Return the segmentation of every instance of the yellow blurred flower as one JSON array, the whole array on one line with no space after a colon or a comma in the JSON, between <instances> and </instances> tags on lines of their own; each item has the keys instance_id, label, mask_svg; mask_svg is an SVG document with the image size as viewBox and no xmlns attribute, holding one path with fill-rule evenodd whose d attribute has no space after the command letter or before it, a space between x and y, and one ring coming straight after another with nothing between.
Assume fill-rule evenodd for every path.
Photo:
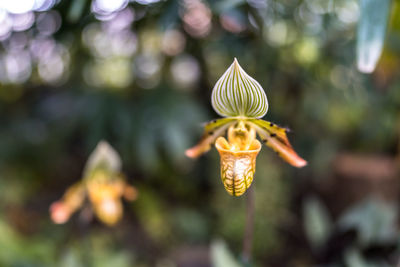
<instances>
[{"instance_id":1,"label":"yellow blurred flower","mask_svg":"<svg viewBox=\"0 0 400 267\"><path fill-rule=\"evenodd\" d=\"M90 157L86 165L83 180L69 187L61 200L54 202L50 207L51 218L54 223L61 224L67 222L72 214L82 206L86 197L87 196L96 216L101 221L107 225L111 226L120 221L123 215L122 198L133 202L137 197L137 190L132 186L126 183L124 176L120 172L120 160L118 155L112 147L107 143L102 140L98 145Z\"/></svg>"}]
</instances>

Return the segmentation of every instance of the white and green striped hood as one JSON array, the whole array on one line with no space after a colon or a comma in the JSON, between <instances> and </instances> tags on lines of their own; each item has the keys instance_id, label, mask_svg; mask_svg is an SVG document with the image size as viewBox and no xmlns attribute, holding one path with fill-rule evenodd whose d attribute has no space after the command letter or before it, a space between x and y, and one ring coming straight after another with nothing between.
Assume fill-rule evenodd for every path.
<instances>
[{"instance_id":1,"label":"white and green striped hood","mask_svg":"<svg viewBox=\"0 0 400 267\"><path fill-rule=\"evenodd\" d=\"M244 71L235 58L233 63L231 65L217 82L214 87L212 93L212 105L215 111L220 115L224 117L237 117L260 118L266 114L268 110L268 101L264 90L261 85Z\"/></svg>"}]
</instances>

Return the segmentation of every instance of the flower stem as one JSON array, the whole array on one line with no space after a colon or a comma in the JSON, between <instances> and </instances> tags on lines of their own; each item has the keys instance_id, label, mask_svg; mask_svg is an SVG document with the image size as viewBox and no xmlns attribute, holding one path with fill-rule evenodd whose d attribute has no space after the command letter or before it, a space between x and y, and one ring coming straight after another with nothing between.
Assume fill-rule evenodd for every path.
<instances>
[{"instance_id":1,"label":"flower stem","mask_svg":"<svg viewBox=\"0 0 400 267\"><path fill-rule=\"evenodd\" d=\"M242 258L243 262L245 266L249 266L251 261L251 255L253 239L254 223L254 212L255 208L254 191L254 185L247 190L246 199L246 212L245 225L243 241Z\"/></svg>"}]
</instances>

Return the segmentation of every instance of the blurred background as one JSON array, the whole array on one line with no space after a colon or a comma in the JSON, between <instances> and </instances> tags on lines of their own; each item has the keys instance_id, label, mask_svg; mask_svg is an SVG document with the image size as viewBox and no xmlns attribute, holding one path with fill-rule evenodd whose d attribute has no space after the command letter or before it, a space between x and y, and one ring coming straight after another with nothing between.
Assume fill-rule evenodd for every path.
<instances>
[{"instance_id":1,"label":"blurred background","mask_svg":"<svg viewBox=\"0 0 400 267\"><path fill-rule=\"evenodd\" d=\"M265 147L258 157L254 185L256 196L255 237L253 251L253 266L396 266L400 253L400 236L398 215L400 195L399 164L400 142L400 1L391 1L385 44L382 55L372 75L358 72L356 61L357 24L361 15L359 2L355 0L234 0L213 1L197 0L70 0L4 0L0 5L0 266L89 266L98 267L153 266L162 267L185 266L239 266L245 218L245 197L233 198L225 192L219 177L219 158L215 148L196 161L186 158L183 151L197 142L202 132L202 123L218 117L210 105L211 89L236 56L244 69L262 85L268 96L270 107L265 119L292 129L289 138L297 152L310 163L306 168L296 170ZM124 218L114 227L107 227L97 220L84 220L85 208L63 225L53 224L48 213L50 204L61 197L68 187L81 179L86 160L101 139L107 140L120 154L124 173L139 192L137 201L124 203Z\"/></svg>"}]
</instances>

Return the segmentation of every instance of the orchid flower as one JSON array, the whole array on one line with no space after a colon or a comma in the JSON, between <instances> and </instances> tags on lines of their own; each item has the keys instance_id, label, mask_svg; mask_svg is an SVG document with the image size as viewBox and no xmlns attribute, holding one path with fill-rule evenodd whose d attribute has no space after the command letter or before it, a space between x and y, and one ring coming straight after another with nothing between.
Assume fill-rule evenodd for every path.
<instances>
[{"instance_id":1,"label":"orchid flower","mask_svg":"<svg viewBox=\"0 0 400 267\"><path fill-rule=\"evenodd\" d=\"M121 197L123 197L127 200L135 200L137 196L137 191L134 187L127 184L124 177L120 172L121 166L121 161L116 151L105 141L101 141L89 158L84 171L83 179L68 188L61 200L54 202L50 207L50 211L51 217L54 223L61 224L67 222L72 214L83 205L87 196L96 216L105 224L111 226L117 223L122 218L123 212Z\"/></svg>"},{"instance_id":2,"label":"orchid flower","mask_svg":"<svg viewBox=\"0 0 400 267\"><path fill-rule=\"evenodd\" d=\"M205 131L199 143L186 151L186 155L192 158L196 158L209 150L214 142L220 156L221 170L221 178L225 188L228 193L234 196L241 196L251 185L255 171L256 158L261 148L261 144L256 138L257 133L262 142L271 148L281 157L291 165L299 168L304 166L308 163L303 159L299 157L290 144L286 134L287 130L273 123L260 119L268 112L268 103L266 95L260 84L246 73L241 67L235 57L232 64L217 82L214 87L212 93L212 106L215 111L224 118L213 120L205 125ZM223 137L227 131L228 141Z\"/></svg>"}]
</instances>

